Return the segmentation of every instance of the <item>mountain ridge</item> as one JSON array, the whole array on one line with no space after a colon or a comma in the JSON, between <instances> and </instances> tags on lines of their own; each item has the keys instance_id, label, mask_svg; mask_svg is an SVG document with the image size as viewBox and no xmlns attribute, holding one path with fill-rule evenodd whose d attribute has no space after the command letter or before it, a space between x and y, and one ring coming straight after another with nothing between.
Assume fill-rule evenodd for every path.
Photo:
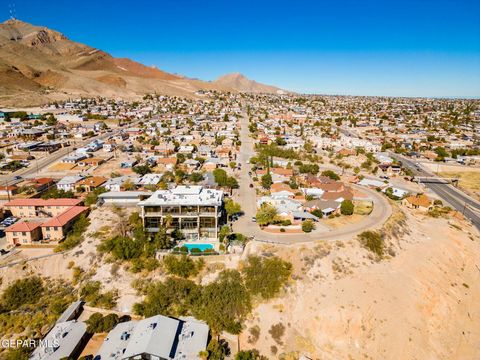
<instances>
[{"instance_id":1,"label":"mountain ridge","mask_svg":"<svg viewBox=\"0 0 480 360\"><path fill-rule=\"evenodd\" d=\"M36 26L20 20L10 19L0 24L0 106L40 105L55 100L61 100L73 96L99 96L135 99L149 93L156 93L168 95L194 97L197 90L206 90L258 92L277 92L278 88L258 83L241 75L236 81L226 81L228 74L212 82L204 81L166 72L154 66L148 66L127 58L116 58L104 51L72 40L60 32L41 26Z\"/></svg>"},{"instance_id":2,"label":"mountain ridge","mask_svg":"<svg viewBox=\"0 0 480 360\"><path fill-rule=\"evenodd\" d=\"M240 92L261 93L273 93L282 94L287 93L286 91L274 86L263 84L256 81L248 78L240 72L235 72L223 75L212 82L218 85L226 86Z\"/></svg>"}]
</instances>

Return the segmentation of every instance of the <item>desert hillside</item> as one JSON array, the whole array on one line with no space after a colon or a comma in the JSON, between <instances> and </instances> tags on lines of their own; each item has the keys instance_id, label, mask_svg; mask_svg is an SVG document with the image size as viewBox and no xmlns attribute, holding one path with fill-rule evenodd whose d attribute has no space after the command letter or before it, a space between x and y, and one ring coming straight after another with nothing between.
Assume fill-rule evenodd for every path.
<instances>
[{"instance_id":1,"label":"desert hillside","mask_svg":"<svg viewBox=\"0 0 480 360\"><path fill-rule=\"evenodd\" d=\"M14 19L0 24L0 106L29 106L42 104L52 100L61 100L72 96L93 95L131 99L137 98L147 93L156 93L179 96L193 96L199 89L210 90L261 92L275 92L279 89L266 86L244 78L233 81L206 82L187 78L165 72L154 67L149 67L126 58L116 58L103 51L71 40L59 32L43 27L36 26Z\"/></svg>"}]
</instances>

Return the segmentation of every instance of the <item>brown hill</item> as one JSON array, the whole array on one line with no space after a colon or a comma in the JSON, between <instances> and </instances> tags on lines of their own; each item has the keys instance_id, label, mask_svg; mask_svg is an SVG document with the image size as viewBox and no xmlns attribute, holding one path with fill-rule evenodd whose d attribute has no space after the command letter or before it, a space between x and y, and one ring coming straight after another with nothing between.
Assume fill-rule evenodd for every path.
<instances>
[{"instance_id":1,"label":"brown hill","mask_svg":"<svg viewBox=\"0 0 480 360\"><path fill-rule=\"evenodd\" d=\"M218 89L227 90L207 82L188 79L162 71L153 67L149 67L128 59L118 59L103 51L70 40L59 32L43 27L36 26L17 20L8 20L0 25L0 106L21 106L38 105L52 100L65 98L71 95L87 96L96 95L112 97L137 98L147 93L155 92L169 95L192 96L198 89Z\"/></svg>"},{"instance_id":2,"label":"brown hill","mask_svg":"<svg viewBox=\"0 0 480 360\"><path fill-rule=\"evenodd\" d=\"M239 73L233 73L222 76L213 82L216 85L227 87L235 90L239 92L260 93L276 93L278 94L287 93L287 92L279 88L272 86L259 83L253 80L248 79L243 75Z\"/></svg>"},{"instance_id":3,"label":"brown hill","mask_svg":"<svg viewBox=\"0 0 480 360\"><path fill-rule=\"evenodd\" d=\"M24 106L39 105L55 99L64 99L72 96L90 96L94 95L132 99L154 92L168 95L185 96L193 96L198 89L258 92L277 92L281 89L260 84L239 75L228 75L213 82L206 82L168 73L153 67L149 67L126 58L116 58L103 51L71 40L59 32L43 27L36 26L14 19L0 24L0 106Z\"/></svg>"}]
</instances>

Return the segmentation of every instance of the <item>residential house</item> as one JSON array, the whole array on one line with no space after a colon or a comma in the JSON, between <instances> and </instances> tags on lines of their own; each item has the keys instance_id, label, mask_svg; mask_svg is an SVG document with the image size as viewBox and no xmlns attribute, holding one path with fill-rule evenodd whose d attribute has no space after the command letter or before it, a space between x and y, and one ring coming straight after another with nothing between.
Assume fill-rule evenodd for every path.
<instances>
[{"instance_id":1,"label":"residential house","mask_svg":"<svg viewBox=\"0 0 480 360\"><path fill-rule=\"evenodd\" d=\"M157 232L167 216L171 217L171 227L181 230L188 240L196 241L202 238L205 239L216 240L218 235L219 226L221 222L223 203L223 190L206 189L201 186L177 186L176 188L168 190L159 190L147 199L137 204L143 209L141 213L145 228L148 232L153 233Z\"/></svg>"},{"instance_id":2,"label":"residential house","mask_svg":"<svg viewBox=\"0 0 480 360\"><path fill-rule=\"evenodd\" d=\"M88 166L96 167L100 165L105 162L105 159L103 158L99 158L93 157L91 158L87 158L82 160L78 162L78 165L83 167Z\"/></svg>"},{"instance_id":3,"label":"residential house","mask_svg":"<svg viewBox=\"0 0 480 360\"><path fill-rule=\"evenodd\" d=\"M70 321L56 323L53 327L43 339L42 345L37 347L29 357L30 360L49 360L72 359L78 359L89 338L87 331L87 324L81 321L72 320Z\"/></svg>"},{"instance_id":4,"label":"residential house","mask_svg":"<svg viewBox=\"0 0 480 360\"><path fill-rule=\"evenodd\" d=\"M76 186L77 189L83 189L87 192L90 192L102 186L107 180L107 178L100 176L91 176L93 177L86 178L78 182Z\"/></svg>"},{"instance_id":5,"label":"residential house","mask_svg":"<svg viewBox=\"0 0 480 360\"><path fill-rule=\"evenodd\" d=\"M56 186L58 190L69 191L74 191L77 183L85 178L84 176L80 175L73 175L69 176L66 176L61 179L56 185Z\"/></svg>"},{"instance_id":6,"label":"residential house","mask_svg":"<svg viewBox=\"0 0 480 360\"><path fill-rule=\"evenodd\" d=\"M433 208L433 204L429 197L427 195L423 194L417 194L419 195L415 195L409 196L407 197L402 200L402 204L412 209L417 209L426 212L432 209Z\"/></svg>"},{"instance_id":7,"label":"residential house","mask_svg":"<svg viewBox=\"0 0 480 360\"><path fill-rule=\"evenodd\" d=\"M96 355L95 359L127 360L134 359L153 359L162 360L179 359L198 360L202 359L200 353L205 351L207 346L209 335L209 329L208 325L191 317L179 319L160 315L156 315L142 320L119 323L114 329L110 331Z\"/></svg>"}]
</instances>

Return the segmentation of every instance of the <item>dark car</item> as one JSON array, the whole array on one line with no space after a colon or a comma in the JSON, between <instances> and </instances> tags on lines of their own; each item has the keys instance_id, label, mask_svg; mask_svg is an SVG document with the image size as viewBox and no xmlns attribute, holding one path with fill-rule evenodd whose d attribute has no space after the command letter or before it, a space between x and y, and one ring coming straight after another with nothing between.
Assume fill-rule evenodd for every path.
<instances>
[{"instance_id":1,"label":"dark car","mask_svg":"<svg viewBox=\"0 0 480 360\"><path fill-rule=\"evenodd\" d=\"M249 187L252 188L254 187L253 184L250 184Z\"/></svg>"}]
</instances>

